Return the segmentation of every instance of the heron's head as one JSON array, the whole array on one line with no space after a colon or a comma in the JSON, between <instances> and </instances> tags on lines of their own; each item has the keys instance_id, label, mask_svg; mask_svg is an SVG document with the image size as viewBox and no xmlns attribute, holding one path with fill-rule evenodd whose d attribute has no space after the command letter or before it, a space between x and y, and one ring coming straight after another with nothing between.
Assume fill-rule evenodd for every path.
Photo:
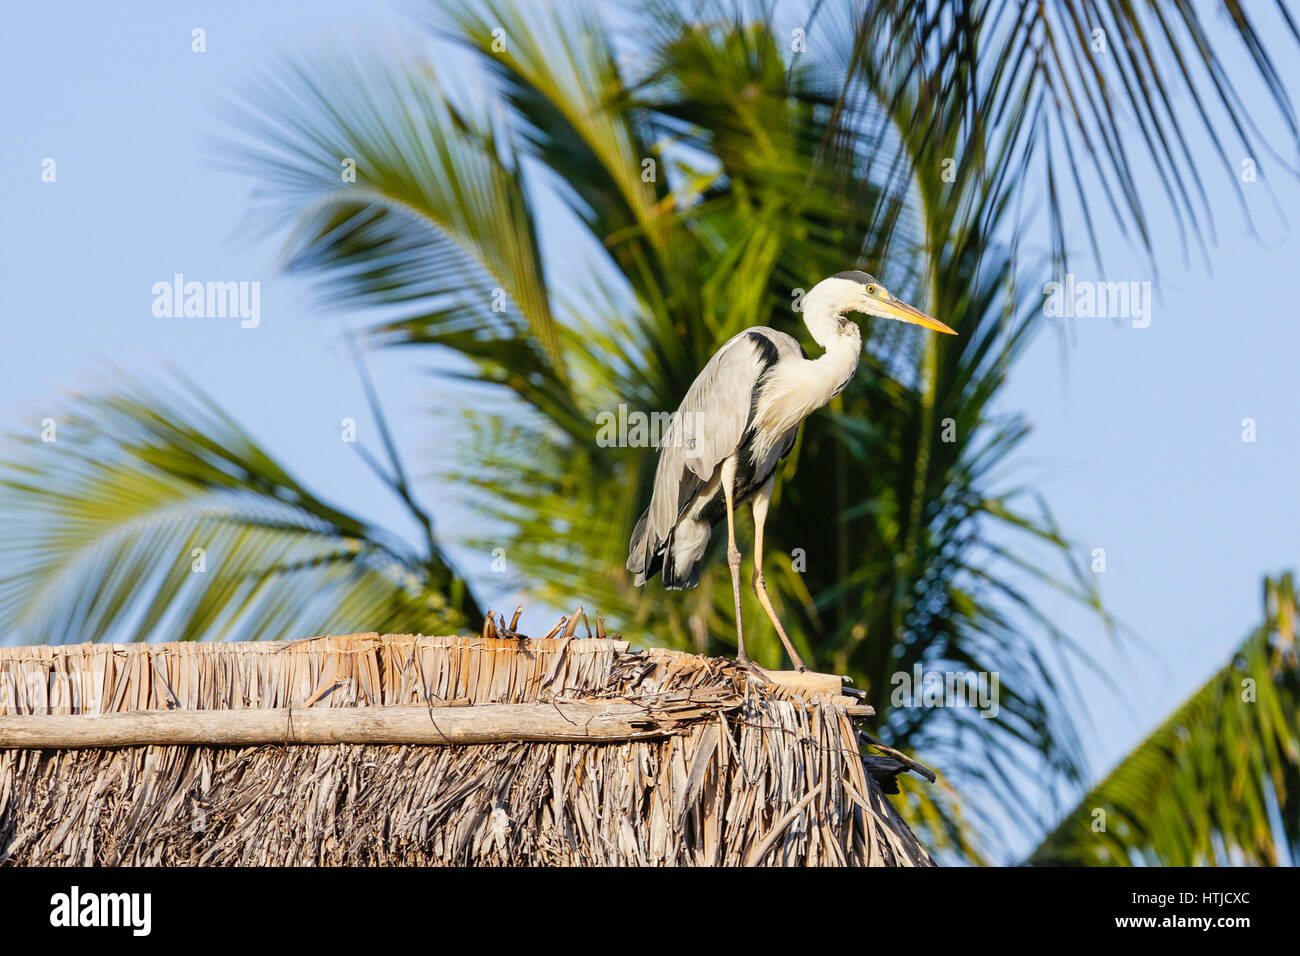
<instances>
[{"instance_id":1,"label":"heron's head","mask_svg":"<svg viewBox=\"0 0 1300 956\"><path fill-rule=\"evenodd\" d=\"M805 317L812 329L815 316L839 317L851 312L897 320L946 334L957 334L952 328L894 296L877 280L867 273L854 270L839 273L818 283L805 297ZM846 319L840 328L847 334L858 333L857 327ZM814 335L821 341L815 328Z\"/></svg>"}]
</instances>

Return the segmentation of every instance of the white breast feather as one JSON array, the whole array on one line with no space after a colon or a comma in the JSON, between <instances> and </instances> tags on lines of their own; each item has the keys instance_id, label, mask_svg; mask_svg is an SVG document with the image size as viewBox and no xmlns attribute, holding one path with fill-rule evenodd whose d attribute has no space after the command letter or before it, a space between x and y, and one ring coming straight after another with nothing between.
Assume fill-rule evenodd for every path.
<instances>
[{"instance_id":1,"label":"white breast feather","mask_svg":"<svg viewBox=\"0 0 1300 956\"><path fill-rule=\"evenodd\" d=\"M759 433L754 456L756 460L764 457L781 443L785 435L813 412L827 404L830 400L855 371L860 353L858 346L851 346L846 342L845 347L832 349L813 361L794 356L777 364L768 372L756 411L754 423Z\"/></svg>"}]
</instances>

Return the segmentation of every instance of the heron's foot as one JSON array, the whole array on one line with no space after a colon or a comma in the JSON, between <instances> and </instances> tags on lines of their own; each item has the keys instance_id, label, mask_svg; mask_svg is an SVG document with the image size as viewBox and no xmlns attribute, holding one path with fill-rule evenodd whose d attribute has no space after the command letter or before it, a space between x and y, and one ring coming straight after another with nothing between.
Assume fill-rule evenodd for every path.
<instances>
[{"instance_id":1,"label":"heron's foot","mask_svg":"<svg viewBox=\"0 0 1300 956\"><path fill-rule=\"evenodd\" d=\"M755 680L759 685L766 685L772 683L768 671L755 663L747 656L737 656L736 663L745 669Z\"/></svg>"}]
</instances>

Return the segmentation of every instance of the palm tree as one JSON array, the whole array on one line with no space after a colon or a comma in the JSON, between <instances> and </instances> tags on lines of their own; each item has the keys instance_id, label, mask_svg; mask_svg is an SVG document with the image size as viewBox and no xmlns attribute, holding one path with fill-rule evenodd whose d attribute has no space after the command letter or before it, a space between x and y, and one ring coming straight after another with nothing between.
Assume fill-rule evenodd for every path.
<instances>
[{"instance_id":1,"label":"palm tree","mask_svg":"<svg viewBox=\"0 0 1300 956\"><path fill-rule=\"evenodd\" d=\"M1150 216L1133 164L1154 160L1170 212L1192 243L1211 231L1202 170L1192 164L1185 129L1197 117L1218 145L1210 108L1223 111L1240 142L1263 149L1216 53L1225 37L1190 7L1072 1L816 4L787 14L756 4L652 2L607 21L588 8L480 2L434 4L427 23L485 69L492 82L477 99L442 81L428 53L328 59L270 70L249 89L233 160L262 180L261 207L271 225L288 227L287 267L313 277L330 305L374 314L370 342L454 353L468 398L452 477L469 491L467 505L510 532L505 546L538 600L569 607L577 595L635 635L710 652L728 651L730 586L715 564L695 592L671 596L633 589L622 567L631 526L648 493L653 454L601 441L602 413L670 411L716 346L743 327L768 323L802 334L790 311L816 279L859 263L962 332L952 342L896 327L867 328L865 366L829 411L810 421L788 463L769 531L772 592L806 658L857 679L880 714L878 735L945 768L941 786L905 791L909 819L934 848L981 860L990 848L989 808L1014 804L1023 785L1004 768L1038 761L1045 778L1078 786L1084 773L1062 661L1085 659L1035 605L1023 582L1028 574L1101 609L1096 589L1034 493L1006 484L1004 465L1028 429L1022 418L993 412L1000 385L1038 326L1042 282L1070 259L1066 228L1082 222L1100 261L1095 197L1147 254ZM267 581L328 572L337 588L298 629L445 628L452 608L472 625L478 612L429 533L424 555L410 556L279 478L262 453L232 470L202 461L233 495L230 553ZM22 547L50 557L0 589L0 613L38 620L14 594L59 595L66 566L81 561L76 593L106 596L95 632L140 635L109 564L82 562L76 537L58 521L31 527ZM1000 714L891 707L891 676L913 669L999 673ZM150 624L177 620L186 636L227 636L224 611L250 635L281 636L288 625L274 615L265 630L236 586L206 590L202 616L172 582L151 605ZM115 506L116 479L95 486L98 525L70 511L97 541L171 507L177 495L150 487ZM144 458L165 484L194 485L190 431L175 436L149 421L147 456L129 436L113 453ZM32 479L8 479L7 513L81 475L74 461L33 452L24 465ZM195 529L156 521L140 532L137 548L170 556L142 566L168 582ZM1293 110L1255 27L1233 3L1231 34L1243 39L1293 135ZM139 427L144 407L116 417L111 403L90 408L110 432ZM300 524L266 525L256 514L264 501L299 509ZM1055 555L1056 572L1005 544L1009 533ZM391 448L385 479L411 507L418 507ZM775 664L779 645L758 639L754 656ZM200 521L202 502L182 497L176 512ZM268 608L286 591L264 589Z\"/></svg>"},{"instance_id":2,"label":"palm tree","mask_svg":"<svg viewBox=\"0 0 1300 956\"><path fill-rule=\"evenodd\" d=\"M0 471L0 509L7 532L0 544L0 630L17 642L65 643L107 640L287 639L317 633L373 629L397 633L476 626L483 620L474 599L433 540L429 517L414 501L394 449L390 470L367 458L426 530L426 552L415 551L398 537L324 501L292 475L192 384L177 387L139 387L78 397L64 414L47 421L42 440L10 435L12 453Z\"/></svg>"},{"instance_id":3,"label":"palm tree","mask_svg":"<svg viewBox=\"0 0 1300 956\"><path fill-rule=\"evenodd\" d=\"M1300 666L1296 644L1297 596L1292 573L1264 581L1264 622L1235 650L1230 660L1080 801L1029 858L1034 864L1144 865L1275 865L1300 861Z\"/></svg>"}]
</instances>

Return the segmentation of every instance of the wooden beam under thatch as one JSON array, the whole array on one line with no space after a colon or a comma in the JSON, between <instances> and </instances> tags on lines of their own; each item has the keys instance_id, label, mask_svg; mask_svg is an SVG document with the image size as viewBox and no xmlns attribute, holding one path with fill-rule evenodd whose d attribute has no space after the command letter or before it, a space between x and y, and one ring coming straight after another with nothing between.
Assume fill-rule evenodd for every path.
<instances>
[{"instance_id":1,"label":"wooden beam under thatch","mask_svg":"<svg viewBox=\"0 0 1300 956\"><path fill-rule=\"evenodd\" d=\"M193 644L0 648L0 862L12 864L233 864L926 865L931 862L881 790L906 765L899 759L864 767L851 699L809 688L753 685L729 662L662 650L637 651L609 639L496 639L368 634L276 644Z\"/></svg>"},{"instance_id":2,"label":"wooden beam under thatch","mask_svg":"<svg viewBox=\"0 0 1300 956\"><path fill-rule=\"evenodd\" d=\"M649 703L625 700L562 701L543 704L486 704L456 708L440 704L388 707L299 709L142 711L101 715L0 717L0 749L75 749L157 745L236 746L355 743L401 745L470 745L524 741L545 742L604 742L650 738L670 734L699 718L741 705L738 695L727 699L685 699Z\"/></svg>"}]
</instances>

